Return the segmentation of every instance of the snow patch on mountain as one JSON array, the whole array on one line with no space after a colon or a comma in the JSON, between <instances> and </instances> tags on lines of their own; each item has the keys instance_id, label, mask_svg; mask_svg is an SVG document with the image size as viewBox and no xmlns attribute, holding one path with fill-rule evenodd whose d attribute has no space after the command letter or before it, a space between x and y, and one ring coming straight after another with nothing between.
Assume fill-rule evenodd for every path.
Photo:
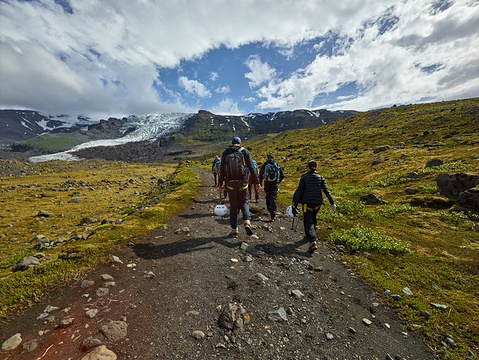
<instances>
[{"instance_id":1,"label":"snow patch on mountain","mask_svg":"<svg viewBox=\"0 0 479 360\"><path fill-rule=\"evenodd\" d=\"M57 160L74 161L81 160L72 153L87 148L105 146L116 146L130 142L151 141L158 139L160 137L173 133L181 128L187 118L193 114L181 113L168 113L166 114L133 115L128 117L122 128L123 133L129 132L125 136L114 139L105 139L86 142L78 145L69 150L63 152L52 154L30 157L28 160L33 163Z\"/></svg>"}]
</instances>

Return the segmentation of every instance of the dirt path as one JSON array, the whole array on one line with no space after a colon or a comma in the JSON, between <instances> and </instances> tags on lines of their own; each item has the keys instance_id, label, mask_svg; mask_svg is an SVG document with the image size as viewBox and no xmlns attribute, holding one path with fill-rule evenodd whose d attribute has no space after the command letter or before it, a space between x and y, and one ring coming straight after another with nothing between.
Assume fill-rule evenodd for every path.
<instances>
[{"instance_id":1,"label":"dirt path","mask_svg":"<svg viewBox=\"0 0 479 360\"><path fill-rule=\"evenodd\" d=\"M0 359L81 359L91 351L111 351L120 359L419 359L435 359L419 334L408 331L391 310L382 304L373 291L335 259L331 251L321 244L319 250L312 257L306 256L307 244L302 242L302 225L297 232L291 230L291 219L281 216L273 223L269 223L263 197L258 204L252 204L254 236L247 236L241 227L238 239L228 239L229 220L213 216L213 210L218 197L209 174L199 170L203 183L197 199L165 227L156 229L145 239L117 254L122 263L116 262L88 273L73 285L60 291L0 328L0 343L19 332L23 341L16 349L0 352ZM224 329L218 321L224 307L235 302L241 304L246 314L242 318L245 323L234 332ZM98 289L108 289L108 294L99 297ZM380 303L373 314L370 309L373 303ZM90 359L114 359L110 357L92 357ZM113 279L99 277L103 274L109 274ZM49 305L59 308L55 310L45 309ZM43 313L51 317L37 318ZM105 347L93 347L100 342ZM84 280L94 281L89 286Z\"/></svg>"}]
</instances>

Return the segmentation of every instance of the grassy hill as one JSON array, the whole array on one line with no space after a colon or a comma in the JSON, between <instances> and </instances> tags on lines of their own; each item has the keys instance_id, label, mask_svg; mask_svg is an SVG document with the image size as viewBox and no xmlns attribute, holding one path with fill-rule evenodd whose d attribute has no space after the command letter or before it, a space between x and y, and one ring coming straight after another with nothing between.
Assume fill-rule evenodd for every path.
<instances>
[{"instance_id":1,"label":"grassy hill","mask_svg":"<svg viewBox=\"0 0 479 360\"><path fill-rule=\"evenodd\" d=\"M465 359L470 351L479 352L479 213L459 207L456 199L449 199L439 195L436 180L438 174L466 172L479 175L479 99L464 100L427 104L400 106L361 113L315 129L291 131L247 141L244 145L252 148L252 153L258 162L265 161L267 153L272 153L283 167L286 175L279 194L280 201L286 206L291 204L292 195L309 159L318 159L320 173L324 176L338 204L338 212L332 212L329 206L324 206L319 215L320 237L332 247L337 247L343 260L362 277L373 285L386 303L391 304L407 322L411 331L422 331L445 358ZM369 192L379 195L385 203L377 205L364 205L358 199ZM435 158L443 160L444 165L426 168L426 162ZM394 300L385 290L401 295L401 300ZM447 310L436 309L431 303L448 305ZM452 336L456 346L445 345L448 336ZM417 193L409 195L404 190L412 186ZM403 290L406 286L413 291L413 296L406 295ZM387 146L388 150L375 153L375 148ZM377 157L384 157L384 162L373 165ZM419 177L413 180L407 176L414 171Z\"/></svg>"}]
</instances>

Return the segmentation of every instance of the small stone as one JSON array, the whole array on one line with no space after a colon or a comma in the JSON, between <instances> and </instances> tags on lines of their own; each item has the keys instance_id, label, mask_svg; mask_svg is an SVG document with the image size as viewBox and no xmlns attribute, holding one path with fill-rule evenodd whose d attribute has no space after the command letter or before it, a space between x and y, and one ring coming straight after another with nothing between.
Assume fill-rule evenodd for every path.
<instances>
[{"instance_id":1,"label":"small stone","mask_svg":"<svg viewBox=\"0 0 479 360\"><path fill-rule=\"evenodd\" d=\"M304 298L304 294L299 290L293 290L289 293L293 296L300 299Z\"/></svg>"},{"instance_id":2,"label":"small stone","mask_svg":"<svg viewBox=\"0 0 479 360\"><path fill-rule=\"evenodd\" d=\"M197 340L203 339L205 337L205 333L202 331L200 330L196 330L192 332L192 336Z\"/></svg>"},{"instance_id":3,"label":"small stone","mask_svg":"<svg viewBox=\"0 0 479 360\"><path fill-rule=\"evenodd\" d=\"M423 309L420 313L420 315L426 319L429 319L431 315L428 311L424 310Z\"/></svg>"},{"instance_id":4,"label":"small stone","mask_svg":"<svg viewBox=\"0 0 479 360\"><path fill-rule=\"evenodd\" d=\"M85 352L90 350L95 347L102 345L102 342L98 339L92 337L92 336L88 336L82 343L80 349Z\"/></svg>"},{"instance_id":5,"label":"small stone","mask_svg":"<svg viewBox=\"0 0 479 360\"><path fill-rule=\"evenodd\" d=\"M35 339L31 339L33 340L28 341L23 344L23 349L28 352L31 352L35 350L38 346L38 341Z\"/></svg>"},{"instance_id":6,"label":"small stone","mask_svg":"<svg viewBox=\"0 0 479 360\"><path fill-rule=\"evenodd\" d=\"M448 308L448 306L443 304L431 303L430 304L430 305L438 309L443 310L447 310Z\"/></svg>"},{"instance_id":7,"label":"small stone","mask_svg":"<svg viewBox=\"0 0 479 360\"><path fill-rule=\"evenodd\" d=\"M283 307L282 307L277 310L269 312L268 317L270 320L278 322L279 321L288 321L288 318L286 312Z\"/></svg>"},{"instance_id":8,"label":"small stone","mask_svg":"<svg viewBox=\"0 0 479 360\"><path fill-rule=\"evenodd\" d=\"M372 321L366 318L363 318L362 321L364 324L368 326L372 324Z\"/></svg>"},{"instance_id":9,"label":"small stone","mask_svg":"<svg viewBox=\"0 0 479 360\"><path fill-rule=\"evenodd\" d=\"M102 274L99 276L101 280L106 281L113 281L114 279L111 275L107 274Z\"/></svg>"},{"instance_id":10,"label":"small stone","mask_svg":"<svg viewBox=\"0 0 479 360\"><path fill-rule=\"evenodd\" d=\"M15 349L17 347L21 344L22 340L21 335L20 333L16 333L8 339L2 343L2 350L6 350L6 351Z\"/></svg>"},{"instance_id":11,"label":"small stone","mask_svg":"<svg viewBox=\"0 0 479 360\"><path fill-rule=\"evenodd\" d=\"M399 301L402 299L401 295L397 294L392 294L391 296L394 300Z\"/></svg>"},{"instance_id":12,"label":"small stone","mask_svg":"<svg viewBox=\"0 0 479 360\"><path fill-rule=\"evenodd\" d=\"M238 263L239 261L239 260L235 258L231 258L230 261L233 263Z\"/></svg>"},{"instance_id":13,"label":"small stone","mask_svg":"<svg viewBox=\"0 0 479 360\"><path fill-rule=\"evenodd\" d=\"M98 288L96 291L96 295L99 297L103 297L109 294L109 289L107 288Z\"/></svg>"},{"instance_id":14,"label":"small stone","mask_svg":"<svg viewBox=\"0 0 479 360\"><path fill-rule=\"evenodd\" d=\"M58 325L57 324L56 328L66 328L72 325L74 321L74 319L70 317L64 319L62 319Z\"/></svg>"},{"instance_id":15,"label":"small stone","mask_svg":"<svg viewBox=\"0 0 479 360\"><path fill-rule=\"evenodd\" d=\"M187 312L186 315L191 316L198 316L200 314L199 311L193 310L191 310Z\"/></svg>"},{"instance_id":16,"label":"small stone","mask_svg":"<svg viewBox=\"0 0 479 360\"><path fill-rule=\"evenodd\" d=\"M90 280L83 280L80 286L82 287L80 288L87 288L92 286L96 283L94 281Z\"/></svg>"},{"instance_id":17,"label":"small stone","mask_svg":"<svg viewBox=\"0 0 479 360\"><path fill-rule=\"evenodd\" d=\"M326 333L325 335L327 340L331 341L331 340L335 339L334 338L333 334L329 333Z\"/></svg>"},{"instance_id":18,"label":"small stone","mask_svg":"<svg viewBox=\"0 0 479 360\"><path fill-rule=\"evenodd\" d=\"M355 334L357 332L355 328L351 327L349 327L348 330L350 333Z\"/></svg>"},{"instance_id":19,"label":"small stone","mask_svg":"<svg viewBox=\"0 0 479 360\"><path fill-rule=\"evenodd\" d=\"M453 338L449 337L446 337L445 341L447 345L448 345L452 347L456 347L457 345Z\"/></svg>"},{"instance_id":20,"label":"small stone","mask_svg":"<svg viewBox=\"0 0 479 360\"><path fill-rule=\"evenodd\" d=\"M113 255L111 255L112 262L119 263L123 264L122 260L117 256Z\"/></svg>"},{"instance_id":21,"label":"small stone","mask_svg":"<svg viewBox=\"0 0 479 360\"><path fill-rule=\"evenodd\" d=\"M89 318L93 318L98 314L99 310L97 309L91 309L86 312L86 316Z\"/></svg>"},{"instance_id":22,"label":"small stone","mask_svg":"<svg viewBox=\"0 0 479 360\"><path fill-rule=\"evenodd\" d=\"M371 303L370 308L370 312L372 313L376 313L377 310L379 306L379 303L375 302L373 303Z\"/></svg>"},{"instance_id":23,"label":"small stone","mask_svg":"<svg viewBox=\"0 0 479 360\"><path fill-rule=\"evenodd\" d=\"M414 295L412 291L407 287L404 287L402 291L407 295L412 296Z\"/></svg>"}]
</instances>

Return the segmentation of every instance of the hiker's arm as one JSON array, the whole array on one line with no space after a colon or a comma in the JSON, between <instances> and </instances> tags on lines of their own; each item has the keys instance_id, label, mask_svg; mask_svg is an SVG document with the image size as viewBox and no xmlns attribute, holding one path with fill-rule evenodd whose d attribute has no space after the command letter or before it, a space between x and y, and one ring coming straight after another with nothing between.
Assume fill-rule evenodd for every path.
<instances>
[{"instance_id":1,"label":"hiker's arm","mask_svg":"<svg viewBox=\"0 0 479 360\"><path fill-rule=\"evenodd\" d=\"M322 189L323 191L326 195L334 211L336 210L336 205L331 193L327 185L325 180L323 178L323 180L321 183Z\"/></svg>"},{"instance_id":2,"label":"hiker's arm","mask_svg":"<svg viewBox=\"0 0 479 360\"><path fill-rule=\"evenodd\" d=\"M302 195L304 191L304 177L301 177L298 187L295 192L293 196L293 203L296 208L301 201Z\"/></svg>"}]
</instances>

